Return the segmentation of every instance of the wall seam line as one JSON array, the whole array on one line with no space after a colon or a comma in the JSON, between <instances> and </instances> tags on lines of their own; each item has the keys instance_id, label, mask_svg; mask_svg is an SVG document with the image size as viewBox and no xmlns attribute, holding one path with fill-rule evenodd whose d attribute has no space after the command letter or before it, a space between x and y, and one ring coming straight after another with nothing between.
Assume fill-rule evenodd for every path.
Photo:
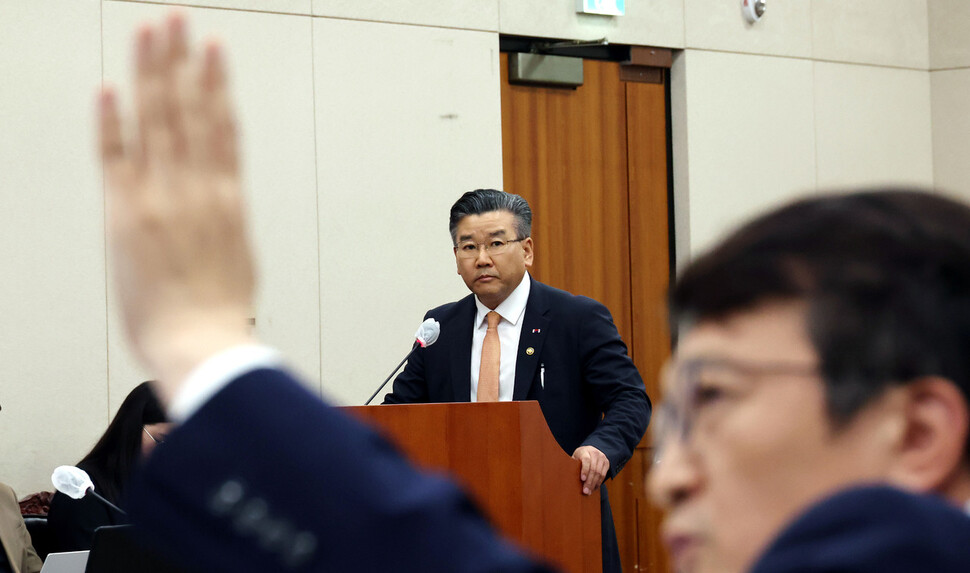
<instances>
[{"instance_id":1,"label":"wall seam line","mask_svg":"<svg viewBox=\"0 0 970 573\"><path fill-rule=\"evenodd\" d=\"M687 0L682 0L682 11L683 19L682 17L683 31L683 45L685 50L689 48L687 40Z\"/></svg>"},{"instance_id":2,"label":"wall seam line","mask_svg":"<svg viewBox=\"0 0 970 573\"><path fill-rule=\"evenodd\" d=\"M814 162L813 160L814 182L814 187L817 194L819 187L819 147L818 106L817 69L817 65L814 60L815 56L816 42L815 26L816 0L812 0L809 8L810 12L809 17L811 48L811 52L813 60L812 67L812 112L813 140Z\"/></svg>"},{"instance_id":3,"label":"wall seam line","mask_svg":"<svg viewBox=\"0 0 970 573\"><path fill-rule=\"evenodd\" d=\"M108 252L109 246L108 241L106 192L106 184L104 166L104 162L99 159L101 174L102 230L103 248L104 290L105 312L105 365L106 399L105 414L107 423L110 423L111 403L111 382L110 317L109 292L111 279L108 268ZM105 87L104 44L104 0L99 3L99 26L101 89Z\"/></svg>"},{"instance_id":4,"label":"wall seam line","mask_svg":"<svg viewBox=\"0 0 970 573\"><path fill-rule=\"evenodd\" d=\"M103 1L133 4L140 4L190 8L196 8L237 12L241 12L263 14L269 14L293 16L312 16L312 13L296 12L289 12L266 10L259 10L231 7L227 7L211 6L186 2L170 2L143 0L101 0Z\"/></svg>"},{"instance_id":5,"label":"wall seam line","mask_svg":"<svg viewBox=\"0 0 970 573\"><path fill-rule=\"evenodd\" d=\"M816 192L820 191L819 146L819 137L818 100L819 94L817 82L817 62L813 62L812 67L812 89L813 101L812 110L814 165L815 180L814 185Z\"/></svg>"},{"instance_id":6,"label":"wall seam line","mask_svg":"<svg viewBox=\"0 0 970 573\"><path fill-rule=\"evenodd\" d=\"M930 1L928 0L926 4L926 15L927 19L926 24L926 30L925 28L927 42L926 47L926 53L927 71L932 71L932 65L933 53L931 45L932 43L931 34L932 24L930 12L931 10L930 5Z\"/></svg>"},{"instance_id":7,"label":"wall seam line","mask_svg":"<svg viewBox=\"0 0 970 573\"><path fill-rule=\"evenodd\" d=\"M311 14L311 18L358 22L407 26L423 28L430 28L454 30L488 33L500 33L500 31L486 28L436 24L426 24L411 22L388 21L364 18L357 18L341 16Z\"/></svg>"},{"instance_id":8,"label":"wall seam line","mask_svg":"<svg viewBox=\"0 0 970 573\"><path fill-rule=\"evenodd\" d=\"M925 68L872 63L843 61L811 57L760 53L706 48L690 47L691 50L715 53L752 56L756 56L782 59L808 61L818 63L826 63L856 66L872 67L907 71L926 72Z\"/></svg>"},{"instance_id":9,"label":"wall seam line","mask_svg":"<svg viewBox=\"0 0 970 573\"><path fill-rule=\"evenodd\" d=\"M192 8L259 14L269 14L287 16L301 16L313 18L396 25L455 30L490 33L499 33L498 26L496 28L463 26L436 24L425 24L413 22L404 22L380 20L369 18L358 18L343 16L338 16L313 13L312 4L309 12L294 11L290 12L229 7L211 6L187 2L165 2L157 0L101 0L111 2Z\"/></svg>"},{"instance_id":10,"label":"wall seam line","mask_svg":"<svg viewBox=\"0 0 970 573\"><path fill-rule=\"evenodd\" d=\"M311 16L308 20L311 44L311 84L312 88L314 135L315 195L317 217L316 222L316 234L317 268L316 272L318 291L317 321L316 328L318 339L318 366L319 394L323 396L323 365L324 355L322 326L323 322L323 305L322 288L323 278L321 274L322 264L321 229L320 173L320 169L318 145L319 129L317 112L316 75L316 57L315 42L314 21Z\"/></svg>"},{"instance_id":11,"label":"wall seam line","mask_svg":"<svg viewBox=\"0 0 970 573\"><path fill-rule=\"evenodd\" d=\"M501 36L501 31L503 27L502 22L501 0L495 0L496 4L496 17L497 15L496 23L496 32Z\"/></svg>"}]
</instances>

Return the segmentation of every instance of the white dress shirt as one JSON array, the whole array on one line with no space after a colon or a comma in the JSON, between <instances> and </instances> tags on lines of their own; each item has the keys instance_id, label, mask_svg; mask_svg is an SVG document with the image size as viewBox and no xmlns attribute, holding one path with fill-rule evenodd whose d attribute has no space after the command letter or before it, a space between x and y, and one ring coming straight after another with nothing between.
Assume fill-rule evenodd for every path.
<instances>
[{"instance_id":1,"label":"white dress shirt","mask_svg":"<svg viewBox=\"0 0 970 573\"><path fill-rule=\"evenodd\" d=\"M530 275L526 272L521 282L495 310L501 317L498 327L501 351L499 385L499 401L511 401L514 387L516 360L524 315L531 287ZM491 311L475 296L477 311L474 327L471 354L471 401L476 402L483 341L487 330L486 314Z\"/></svg>"},{"instance_id":2,"label":"white dress shirt","mask_svg":"<svg viewBox=\"0 0 970 573\"><path fill-rule=\"evenodd\" d=\"M253 344L232 347L212 356L192 370L186 380L177 392L167 410L170 421L180 423L186 420L228 384L237 378L251 371L263 368L278 368L283 364L278 351L265 346Z\"/></svg>"}]
</instances>

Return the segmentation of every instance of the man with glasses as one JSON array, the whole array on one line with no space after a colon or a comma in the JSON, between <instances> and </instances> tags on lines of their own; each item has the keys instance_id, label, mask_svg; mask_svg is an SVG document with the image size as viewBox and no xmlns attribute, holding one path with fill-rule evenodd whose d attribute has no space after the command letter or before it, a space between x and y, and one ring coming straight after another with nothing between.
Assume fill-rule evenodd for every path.
<instances>
[{"instance_id":1,"label":"man with glasses","mask_svg":"<svg viewBox=\"0 0 970 573\"><path fill-rule=\"evenodd\" d=\"M163 437L150 425L141 434L162 441L126 488L126 509L144 534L142 540L192 571L243 573L277 571L444 573L461 572L548 573L499 536L454 483L416 470L376 432L320 400L284 369L277 352L258 343L249 326L256 279L244 218L236 132L222 49L211 41L201 53L190 45L184 18L174 13L163 26L142 25L136 39L133 119L121 115L115 90L105 85L100 98L101 150L105 173L106 227L128 340L145 368L156 375L151 383L175 429Z\"/></svg>"},{"instance_id":2,"label":"man with glasses","mask_svg":"<svg viewBox=\"0 0 970 573\"><path fill-rule=\"evenodd\" d=\"M665 375L665 396L656 425L656 460L648 478L651 495L667 512L663 535L678 572L945 572L970 571L970 518L965 513L970 491L970 207L938 196L912 191L888 190L802 200L749 223L686 269L671 293L672 322L679 328L679 344Z\"/></svg>"},{"instance_id":3,"label":"man with glasses","mask_svg":"<svg viewBox=\"0 0 970 573\"><path fill-rule=\"evenodd\" d=\"M532 211L523 197L492 189L480 189L466 193L452 206L449 223L458 273L472 293L462 300L435 308L425 315L441 323L439 342L414 354L383 403L538 400L551 431L563 449L581 462L580 481L586 496L600 489L604 572L621 570L612 517L603 481L619 472L646 431L651 409L642 381L605 306L586 297L575 296L533 280L527 270L533 263Z\"/></svg>"}]
</instances>

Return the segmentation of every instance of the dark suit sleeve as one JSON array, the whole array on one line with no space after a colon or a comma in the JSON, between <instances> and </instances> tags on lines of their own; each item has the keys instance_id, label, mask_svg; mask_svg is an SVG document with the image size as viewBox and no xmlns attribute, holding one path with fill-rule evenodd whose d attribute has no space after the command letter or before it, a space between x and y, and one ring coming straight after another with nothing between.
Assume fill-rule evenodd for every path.
<instances>
[{"instance_id":1,"label":"dark suit sleeve","mask_svg":"<svg viewBox=\"0 0 970 573\"><path fill-rule=\"evenodd\" d=\"M585 386L604 416L592 433L583 441L583 445L590 445L602 451L610 461L609 478L615 477L629 459L645 432L651 416L651 403L645 392L643 381L627 352L627 348L620 337L608 309L603 305L590 299L584 299L589 305L582 322L581 343L583 350L583 373Z\"/></svg>"},{"instance_id":2,"label":"dark suit sleeve","mask_svg":"<svg viewBox=\"0 0 970 573\"><path fill-rule=\"evenodd\" d=\"M425 403L430 402L428 385L425 375L424 353L427 349L419 349L411 355L404 369L395 379L392 384L392 391L384 397L383 404L402 404ZM425 320L429 317L426 313Z\"/></svg>"},{"instance_id":3,"label":"dark suit sleeve","mask_svg":"<svg viewBox=\"0 0 970 573\"><path fill-rule=\"evenodd\" d=\"M210 572L291 571L511 572L544 571L498 537L466 497L452 482L416 471L380 437L364 425L321 402L282 371L258 369L230 383L155 449L145 469L133 479L128 502L133 517L165 551Z\"/></svg>"}]
</instances>

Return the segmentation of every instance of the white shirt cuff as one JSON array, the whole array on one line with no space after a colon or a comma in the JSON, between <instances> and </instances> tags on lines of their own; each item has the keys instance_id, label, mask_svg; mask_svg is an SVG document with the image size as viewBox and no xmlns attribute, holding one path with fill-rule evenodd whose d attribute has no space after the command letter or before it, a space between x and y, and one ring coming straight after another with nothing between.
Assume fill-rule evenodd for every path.
<instances>
[{"instance_id":1,"label":"white shirt cuff","mask_svg":"<svg viewBox=\"0 0 970 573\"><path fill-rule=\"evenodd\" d=\"M277 351L265 346L253 344L232 347L216 354L207 359L192 370L172 401L168 408L169 420L175 423L182 423L190 417L215 395L231 382L245 373L262 368L275 368L281 365L281 357Z\"/></svg>"}]
</instances>

